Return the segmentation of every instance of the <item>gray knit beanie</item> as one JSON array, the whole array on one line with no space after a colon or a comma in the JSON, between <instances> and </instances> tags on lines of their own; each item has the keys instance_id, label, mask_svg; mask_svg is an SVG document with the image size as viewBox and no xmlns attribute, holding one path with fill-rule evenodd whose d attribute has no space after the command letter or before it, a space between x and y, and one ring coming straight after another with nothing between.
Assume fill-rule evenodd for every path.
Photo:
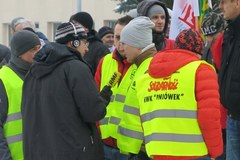
<instances>
[{"instance_id":1,"label":"gray knit beanie","mask_svg":"<svg viewBox=\"0 0 240 160\"><path fill-rule=\"evenodd\" d=\"M160 7L162 6L155 4L157 5L152 5L154 6L150 7L147 13L147 15L150 19L151 18L155 15L158 14L163 14L165 17L165 12L163 8L164 7Z\"/></svg>"},{"instance_id":2,"label":"gray knit beanie","mask_svg":"<svg viewBox=\"0 0 240 160\"><path fill-rule=\"evenodd\" d=\"M155 25L149 18L144 16L139 16L141 17L137 17L130 21L123 29L121 33L121 37L120 41L124 43L133 47L140 48L144 48L151 44L152 44L152 29L154 26Z\"/></svg>"},{"instance_id":3,"label":"gray knit beanie","mask_svg":"<svg viewBox=\"0 0 240 160\"><path fill-rule=\"evenodd\" d=\"M37 35L30 31L26 30L21 30L23 31L19 31L14 34L10 42L10 46L12 55L16 57L20 56L21 55L38 45L41 45L40 41Z\"/></svg>"}]
</instances>

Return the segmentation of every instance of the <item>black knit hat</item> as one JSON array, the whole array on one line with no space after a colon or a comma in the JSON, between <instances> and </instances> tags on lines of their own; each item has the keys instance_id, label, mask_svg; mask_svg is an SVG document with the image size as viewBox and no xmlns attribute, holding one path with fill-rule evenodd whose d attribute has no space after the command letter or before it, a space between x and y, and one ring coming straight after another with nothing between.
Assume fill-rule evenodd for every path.
<instances>
[{"instance_id":1,"label":"black knit hat","mask_svg":"<svg viewBox=\"0 0 240 160\"><path fill-rule=\"evenodd\" d=\"M210 12L208 13L204 16L201 28L203 34L206 36L210 35L223 31L225 27L225 22L223 17L221 17L223 16L214 12Z\"/></svg>"},{"instance_id":2,"label":"black knit hat","mask_svg":"<svg viewBox=\"0 0 240 160\"><path fill-rule=\"evenodd\" d=\"M91 30L93 26L93 22L94 23L92 18L90 14L86 12L79 12L71 16L70 21L70 22L74 22L74 21L79 23L90 30Z\"/></svg>"},{"instance_id":3,"label":"black knit hat","mask_svg":"<svg viewBox=\"0 0 240 160\"><path fill-rule=\"evenodd\" d=\"M21 55L38 45L41 45L40 41L37 35L30 31L24 30L20 31L19 31L14 34L10 42L10 46L12 55L16 57L20 56Z\"/></svg>"},{"instance_id":4,"label":"black knit hat","mask_svg":"<svg viewBox=\"0 0 240 160\"><path fill-rule=\"evenodd\" d=\"M58 43L65 44L70 41L72 41L78 39L87 39L87 34L84 29L80 24L74 24L70 22L66 22L68 23L63 23L59 25L55 34L55 41Z\"/></svg>"},{"instance_id":5,"label":"black knit hat","mask_svg":"<svg viewBox=\"0 0 240 160\"><path fill-rule=\"evenodd\" d=\"M198 54L202 55L204 50L204 42L200 34L196 31L190 28L191 29L186 29L179 33L179 34L176 38L174 46L175 48L184 49L191 51Z\"/></svg>"},{"instance_id":6,"label":"black knit hat","mask_svg":"<svg viewBox=\"0 0 240 160\"><path fill-rule=\"evenodd\" d=\"M99 29L98 34L100 38L102 38L107 34L111 33L112 35L114 33L112 29L113 28L111 28L107 26L103 26L103 27Z\"/></svg>"}]
</instances>

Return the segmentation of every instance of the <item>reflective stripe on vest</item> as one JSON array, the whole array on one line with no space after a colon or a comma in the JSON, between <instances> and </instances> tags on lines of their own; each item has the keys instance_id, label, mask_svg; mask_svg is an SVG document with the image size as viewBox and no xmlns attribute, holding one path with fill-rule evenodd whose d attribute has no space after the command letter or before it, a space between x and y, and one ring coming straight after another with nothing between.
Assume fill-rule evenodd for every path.
<instances>
[{"instance_id":1,"label":"reflective stripe on vest","mask_svg":"<svg viewBox=\"0 0 240 160\"><path fill-rule=\"evenodd\" d=\"M166 118L191 118L196 119L197 115L197 112L195 111L179 110L158 110L148 113L146 113L142 115L141 116L142 123L148 121L149 121L155 118L165 117Z\"/></svg>"},{"instance_id":2,"label":"reflective stripe on vest","mask_svg":"<svg viewBox=\"0 0 240 160\"><path fill-rule=\"evenodd\" d=\"M187 134L181 134L165 133L153 133L153 134L146 136L145 137L145 144L147 144L151 142L152 141L164 141L181 142L193 142L195 143L204 142L203 137L200 135L195 135L191 134L193 135Z\"/></svg>"},{"instance_id":3,"label":"reflective stripe on vest","mask_svg":"<svg viewBox=\"0 0 240 160\"><path fill-rule=\"evenodd\" d=\"M130 114L138 116L141 115L139 113L139 109L138 108L134 108L134 107L128 105L124 105L124 112Z\"/></svg>"},{"instance_id":4,"label":"reflective stripe on vest","mask_svg":"<svg viewBox=\"0 0 240 160\"><path fill-rule=\"evenodd\" d=\"M143 133L140 119L139 108L138 100L137 99L135 89L135 80L139 77L143 75L148 69L148 67L152 58L153 57L150 57L143 61L135 73L134 80L129 88L128 92L127 93L125 104L124 103L123 115L122 119L119 125L117 142L118 146L118 147L122 153L131 153L135 154L139 153L141 147L143 142Z\"/></svg>"},{"instance_id":5,"label":"reflective stripe on vest","mask_svg":"<svg viewBox=\"0 0 240 160\"><path fill-rule=\"evenodd\" d=\"M117 94L116 95L115 101L117 101L122 103L126 102L125 101L126 96L125 95Z\"/></svg>"},{"instance_id":6,"label":"reflective stripe on vest","mask_svg":"<svg viewBox=\"0 0 240 160\"><path fill-rule=\"evenodd\" d=\"M117 129L121 119L121 117L123 110L123 103L125 102L127 89L131 82L131 75L132 73L135 69L135 65L132 65L128 70L121 81L119 85L115 85L112 89L113 94L111 98L111 102L109 104L107 108L107 113L104 119L100 121L100 127L102 138L103 139L110 137L117 138ZM102 71L100 88L102 89L109 81L114 72L118 72L118 62L114 59L112 58L112 54L107 54L104 58L102 65Z\"/></svg>"},{"instance_id":7,"label":"reflective stripe on vest","mask_svg":"<svg viewBox=\"0 0 240 160\"><path fill-rule=\"evenodd\" d=\"M17 76L15 72L8 67L7 66L3 66L3 67L0 71L0 78L2 81L5 88L8 100L8 113L6 121L4 124L3 129L4 135L7 141L11 154L12 158L15 160L22 160L23 158L22 137L22 123L21 108L22 88L23 82L21 78Z\"/></svg>"},{"instance_id":8,"label":"reflective stripe on vest","mask_svg":"<svg viewBox=\"0 0 240 160\"><path fill-rule=\"evenodd\" d=\"M143 140L144 136L143 137L143 132L140 132L136 131L121 127L120 125L119 127L119 132L128 137L140 140Z\"/></svg>"},{"instance_id":9,"label":"reflective stripe on vest","mask_svg":"<svg viewBox=\"0 0 240 160\"><path fill-rule=\"evenodd\" d=\"M9 145L10 144L17 142L22 141L22 134L17 134L19 135L10 136L6 138L6 139Z\"/></svg>"},{"instance_id":10,"label":"reflective stripe on vest","mask_svg":"<svg viewBox=\"0 0 240 160\"><path fill-rule=\"evenodd\" d=\"M22 115L21 112L17 112L17 113L8 114L7 119L5 123L6 123L17 120L22 119Z\"/></svg>"},{"instance_id":11,"label":"reflective stripe on vest","mask_svg":"<svg viewBox=\"0 0 240 160\"><path fill-rule=\"evenodd\" d=\"M206 62L196 61L188 64L178 70L168 77L160 78L153 78L147 74L138 79L136 83L136 90L140 105L140 112L144 134L146 150L149 157L156 155L183 156L202 156L208 154L207 148L202 136L197 119L197 103L195 97L195 79L196 71L200 64Z\"/></svg>"}]
</instances>

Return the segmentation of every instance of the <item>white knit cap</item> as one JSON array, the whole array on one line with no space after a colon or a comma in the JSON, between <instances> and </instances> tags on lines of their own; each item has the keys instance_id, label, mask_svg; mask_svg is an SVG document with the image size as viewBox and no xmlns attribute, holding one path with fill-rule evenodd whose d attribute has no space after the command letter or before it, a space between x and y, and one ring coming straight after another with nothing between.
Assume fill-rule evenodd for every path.
<instances>
[{"instance_id":1,"label":"white knit cap","mask_svg":"<svg viewBox=\"0 0 240 160\"><path fill-rule=\"evenodd\" d=\"M123 29L121 33L121 37L120 41L130 46L138 48L144 48L151 44L152 44L152 29L155 25L149 18L144 16L139 16L141 17L137 17L130 21Z\"/></svg>"}]
</instances>

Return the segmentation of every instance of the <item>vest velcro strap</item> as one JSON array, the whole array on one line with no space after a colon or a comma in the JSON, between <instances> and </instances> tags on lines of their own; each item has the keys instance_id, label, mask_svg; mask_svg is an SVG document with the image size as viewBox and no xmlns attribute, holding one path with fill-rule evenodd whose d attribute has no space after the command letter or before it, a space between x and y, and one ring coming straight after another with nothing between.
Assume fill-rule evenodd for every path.
<instances>
[{"instance_id":1,"label":"vest velcro strap","mask_svg":"<svg viewBox=\"0 0 240 160\"><path fill-rule=\"evenodd\" d=\"M17 135L6 137L7 143L10 144L15 143L21 141L22 141L22 134L17 134Z\"/></svg>"},{"instance_id":2,"label":"vest velcro strap","mask_svg":"<svg viewBox=\"0 0 240 160\"><path fill-rule=\"evenodd\" d=\"M145 144L146 144L152 141L166 141L177 142L194 143L204 142L202 135L198 135L184 134L165 133L153 133L153 134L146 136L145 137Z\"/></svg>"},{"instance_id":3,"label":"vest velcro strap","mask_svg":"<svg viewBox=\"0 0 240 160\"><path fill-rule=\"evenodd\" d=\"M122 126L119 126L118 130L120 134L121 134L128 137L136 139L143 140L144 138L143 132L140 132L136 131L121 127Z\"/></svg>"},{"instance_id":4,"label":"vest velcro strap","mask_svg":"<svg viewBox=\"0 0 240 160\"><path fill-rule=\"evenodd\" d=\"M21 112L15 112L17 113L9 114L8 114L7 118L6 123L13 121L15 121L21 119L22 119L22 115Z\"/></svg>"},{"instance_id":5,"label":"vest velcro strap","mask_svg":"<svg viewBox=\"0 0 240 160\"><path fill-rule=\"evenodd\" d=\"M137 108L131 107L133 106L124 105L124 112L127 113L132 114L138 116L140 115L139 109Z\"/></svg>"},{"instance_id":6,"label":"vest velcro strap","mask_svg":"<svg viewBox=\"0 0 240 160\"><path fill-rule=\"evenodd\" d=\"M103 125L104 125L108 124L109 118L108 117L106 118L102 118L104 119L100 120L100 124Z\"/></svg>"},{"instance_id":7,"label":"vest velcro strap","mask_svg":"<svg viewBox=\"0 0 240 160\"><path fill-rule=\"evenodd\" d=\"M149 121L155 118L187 118L196 119L197 115L197 112L196 111L182 110L158 110L148 113L142 115L141 118L142 122L144 122Z\"/></svg>"},{"instance_id":8,"label":"vest velcro strap","mask_svg":"<svg viewBox=\"0 0 240 160\"><path fill-rule=\"evenodd\" d=\"M124 103L125 101L126 96L125 95L117 94L116 95L115 101L121 102Z\"/></svg>"},{"instance_id":9,"label":"vest velcro strap","mask_svg":"<svg viewBox=\"0 0 240 160\"><path fill-rule=\"evenodd\" d=\"M121 119L113 116L110 118L109 124L110 123L117 125L120 123Z\"/></svg>"}]
</instances>

